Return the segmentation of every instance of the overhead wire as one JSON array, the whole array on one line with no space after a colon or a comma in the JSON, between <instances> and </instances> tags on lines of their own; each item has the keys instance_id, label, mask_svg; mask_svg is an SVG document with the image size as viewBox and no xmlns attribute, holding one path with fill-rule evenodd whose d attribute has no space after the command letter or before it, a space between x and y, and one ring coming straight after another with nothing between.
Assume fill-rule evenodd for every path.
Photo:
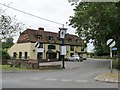
<instances>
[{"instance_id":1,"label":"overhead wire","mask_svg":"<svg viewBox=\"0 0 120 90\"><path fill-rule=\"evenodd\" d=\"M30 16L38 18L43 20L46 21L56 24L64 26L64 24L54 21L47 19L41 17L27 12L17 9L13 7L9 6L5 4L0 3L0 5L7 7L16 11L20 12L24 14L30 15Z\"/></svg>"}]
</instances>

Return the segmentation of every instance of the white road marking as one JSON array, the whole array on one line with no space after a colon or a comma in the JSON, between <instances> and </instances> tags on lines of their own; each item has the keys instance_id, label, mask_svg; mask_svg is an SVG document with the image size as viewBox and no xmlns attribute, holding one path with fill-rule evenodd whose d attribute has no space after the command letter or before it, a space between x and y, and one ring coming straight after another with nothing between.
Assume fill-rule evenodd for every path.
<instances>
[{"instance_id":1,"label":"white road marking","mask_svg":"<svg viewBox=\"0 0 120 90\"><path fill-rule=\"evenodd\" d=\"M75 82L80 82L83 83L81 82L87 83L89 81L85 80L75 80Z\"/></svg>"},{"instance_id":2,"label":"white road marking","mask_svg":"<svg viewBox=\"0 0 120 90\"><path fill-rule=\"evenodd\" d=\"M52 78L46 78L48 79L44 79L47 80L56 81L58 79Z\"/></svg>"},{"instance_id":3,"label":"white road marking","mask_svg":"<svg viewBox=\"0 0 120 90\"><path fill-rule=\"evenodd\" d=\"M68 82L72 82L83 83L87 83L89 81L85 80L78 80L66 79L62 79L50 78L42 78L38 77L34 77L29 80L42 80L40 79L51 81L57 81Z\"/></svg>"},{"instance_id":4,"label":"white road marking","mask_svg":"<svg viewBox=\"0 0 120 90\"><path fill-rule=\"evenodd\" d=\"M71 79L61 79L61 81L69 82L73 82L72 81Z\"/></svg>"},{"instance_id":5,"label":"white road marking","mask_svg":"<svg viewBox=\"0 0 120 90\"><path fill-rule=\"evenodd\" d=\"M39 80L43 78L35 77L30 79L33 80Z\"/></svg>"}]
</instances>

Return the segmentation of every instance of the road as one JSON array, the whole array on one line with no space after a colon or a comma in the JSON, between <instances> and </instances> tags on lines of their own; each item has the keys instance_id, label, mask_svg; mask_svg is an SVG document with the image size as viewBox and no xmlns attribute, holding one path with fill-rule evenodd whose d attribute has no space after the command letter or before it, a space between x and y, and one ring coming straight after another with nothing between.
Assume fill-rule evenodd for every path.
<instances>
[{"instance_id":1,"label":"road","mask_svg":"<svg viewBox=\"0 0 120 90\"><path fill-rule=\"evenodd\" d=\"M19 72L7 73L3 73L2 76L2 87L5 88L118 88L118 84L116 83L108 83L96 81L93 79L98 75L102 73L109 72L110 72L109 65L109 61L107 60L94 60L90 59L82 62L65 62L65 65L66 69L62 70L51 70L33 71ZM60 63L62 62L57 62Z\"/></svg>"}]
</instances>

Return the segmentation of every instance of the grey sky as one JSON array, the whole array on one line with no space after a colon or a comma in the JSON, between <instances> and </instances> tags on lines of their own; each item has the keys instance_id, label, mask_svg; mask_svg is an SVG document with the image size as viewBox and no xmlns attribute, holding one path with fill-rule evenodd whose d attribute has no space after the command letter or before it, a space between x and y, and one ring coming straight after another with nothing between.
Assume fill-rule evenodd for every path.
<instances>
[{"instance_id":1,"label":"grey sky","mask_svg":"<svg viewBox=\"0 0 120 90\"><path fill-rule=\"evenodd\" d=\"M69 16L73 15L73 9L70 4L69 4L67 0L49 0L51 1L47 0L28 0L30 1L26 0L2 0L2 3L10 4L8 3L12 2L12 4L10 6L23 11L33 14L37 16L41 16L40 17L48 19L54 21L64 24L69 20ZM20 12L15 11L11 9L7 9L6 13L7 11L9 14L16 15L18 20L19 21L23 23L27 26L27 28L31 26L31 28L35 28L37 29L39 27L44 27L46 31L47 30L53 30L57 32L59 27L61 27L61 25L54 24L49 22L44 21L40 19L32 17L28 15L26 15ZM68 30L69 33L73 33L75 32L74 28L73 30Z\"/></svg>"},{"instance_id":2,"label":"grey sky","mask_svg":"<svg viewBox=\"0 0 120 90\"><path fill-rule=\"evenodd\" d=\"M69 0L1 0L0 4L1 3L10 4L12 1L12 4L10 6L15 8L32 14L40 17L44 18L64 24L69 21L69 16L73 16L74 15L73 8L69 2L67 1ZM25 24L26 28L30 28L37 29L38 27L42 27L45 28L46 31L49 31L58 32L60 27L62 27L62 25L60 25L49 22L33 17L22 13L8 8L6 8L2 6L2 8L8 9L6 11L6 13L12 16L16 15L16 17L18 21L19 22L23 22L21 23ZM75 34L75 29L71 28L72 27L68 27L64 26L67 28L68 28L67 33L74 34ZM93 47L89 47L89 52L90 50ZM16 39L17 41L17 38Z\"/></svg>"}]
</instances>

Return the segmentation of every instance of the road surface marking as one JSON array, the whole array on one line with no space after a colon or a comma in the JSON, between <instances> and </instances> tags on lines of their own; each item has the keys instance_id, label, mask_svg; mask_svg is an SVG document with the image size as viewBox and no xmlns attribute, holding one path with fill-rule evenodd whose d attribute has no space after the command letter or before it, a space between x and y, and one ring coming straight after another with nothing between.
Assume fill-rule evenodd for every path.
<instances>
[{"instance_id":1,"label":"road surface marking","mask_svg":"<svg viewBox=\"0 0 120 90\"><path fill-rule=\"evenodd\" d=\"M82 82L87 83L89 81L85 80L75 80L75 82Z\"/></svg>"},{"instance_id":2,"label":"road surface marking","mask_svg":"<svg viewBox=\"0 0 120 90\"><path fill-rule=\"evenodd\" d=\"M85 80L77 80L65 79L60 79L52 78L48 78L44 79L39 77L34 77L30 79L33 80L41 80L41 79L49 81L55 81L59 80L57 81L68 82L72 82L83 83L87 83L89 81Z\"/></svg>"},{"instance_id":3,"label":"road surface marking","mask_svg":"<svg viewBox=\"0 0 120 90\"><path fill-rule=\"evenodd\" d=\"M69 82L73 82L72 81L71 79L61 79L61 81Z\"/></svg>"},{"instance_id":4,"label":"road surface marking","mask_svg":"<svg viewBox=\"0 0 120 90\"><path fill-rule=\"evenodd\" d=\"M52 78L46 78L48 79L44 79L47 80L56 81L58 79Z\"/></svg>"},{"instance_id":5,"label":"road surface marking","mask_svg":"<svg viewBox=\"0 0 120 90\"><path fill-rule=\"evenodd\" d=\"M33 80L39 80L43 78L35 77L30 79Z\"/></svg>"}]
</instances>

